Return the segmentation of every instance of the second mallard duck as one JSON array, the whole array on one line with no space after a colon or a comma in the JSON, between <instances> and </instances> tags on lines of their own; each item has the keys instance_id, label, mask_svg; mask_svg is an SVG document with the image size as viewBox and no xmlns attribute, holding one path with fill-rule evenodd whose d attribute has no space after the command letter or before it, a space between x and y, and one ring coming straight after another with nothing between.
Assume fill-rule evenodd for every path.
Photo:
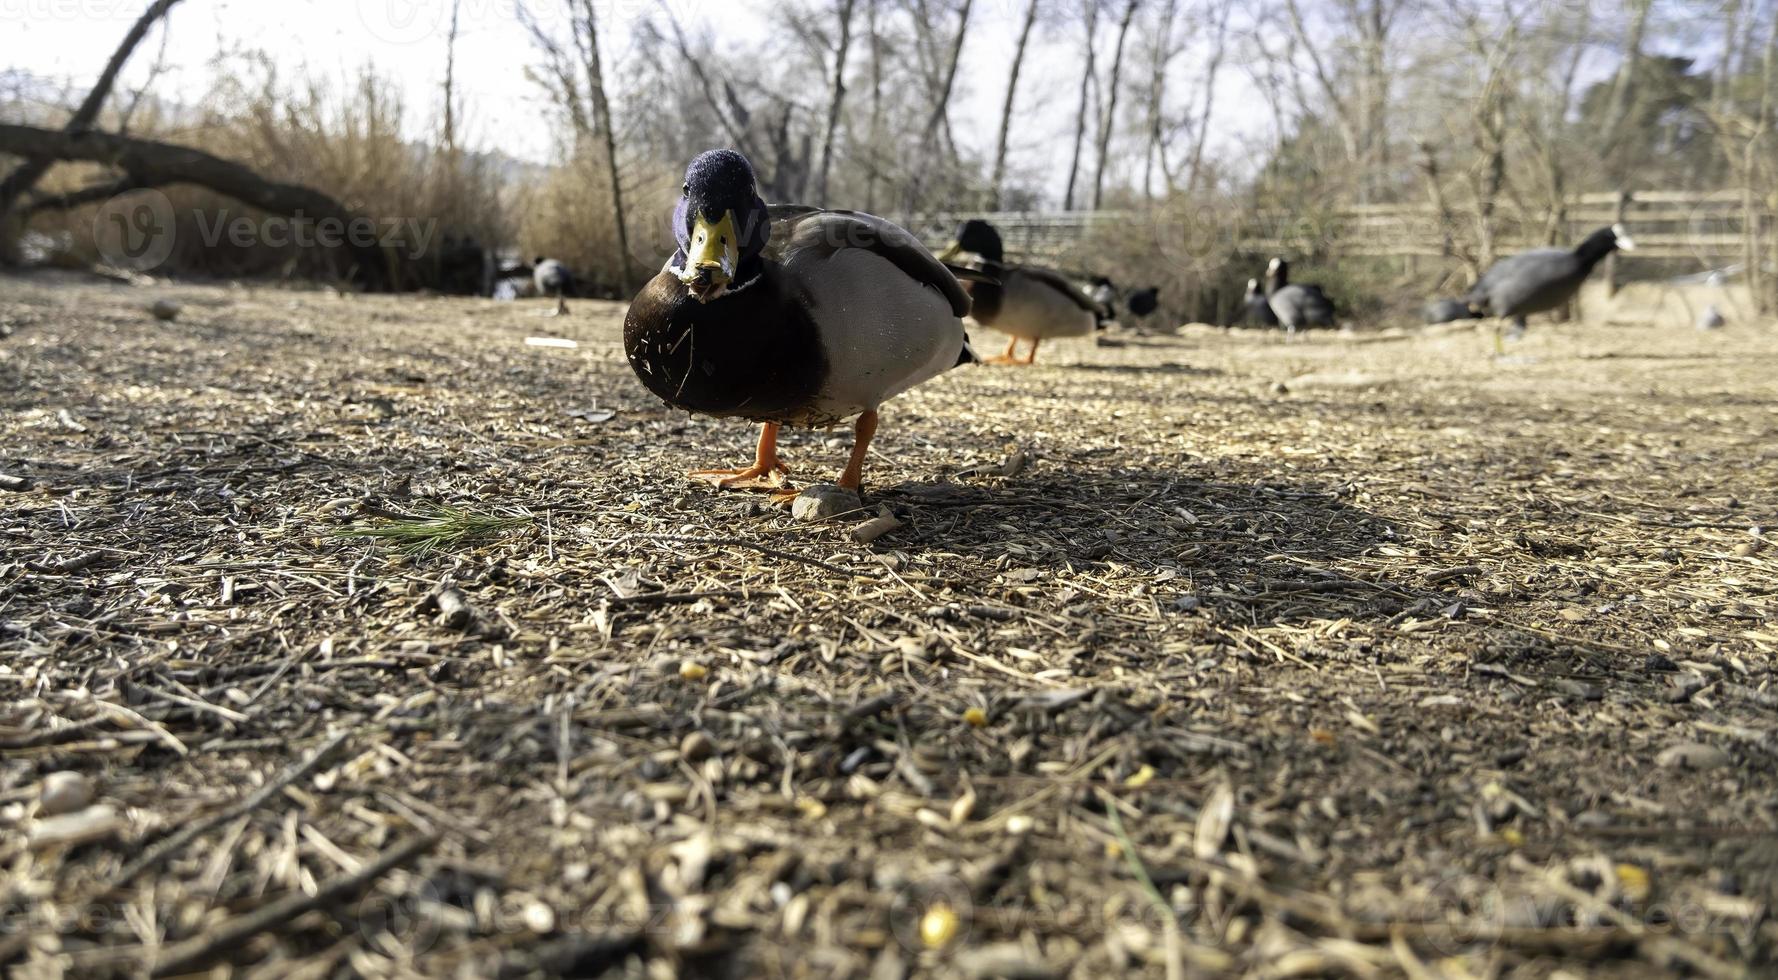
<instances>
[{"instance_id":1,"label":"second mallard duck","mask_svg":"<svg viewBox=\"0 0 1778 980\"><path fill-rule=\"evenodd\" d=\"M678 248L663 270L644 287L625 315L625 347L629 362L646 388L673 405L696 413L749 419L764 423L753 465L692 473L723 488L782 490L787 470L776 452L780 425L826 426L857 417L855 443L839 484L857 492L881 403L958 365L975 361L960 318L969 311L969 298L955 276L904 229L884 219L857 212L766 206L757 194L754 171L744 156L731 150L710 150L690 162L672 221Z\"/></svg>"},{"instance_id":2,"label":"second mallard duck","mask_svg":"<svg viewBox=\"0 0 1778 980\"><path fill-rule=\"evenodd\" d=\"M976 322L1007 334L1011 338L1005 354L991 360L996 363L1033 363L1041 340L1090 335L1100 323L1100 305L1062 274L1046 268L1005 263L1003 243L995 228L985 220L971 219L961 224L956 241L939 255L940 261L950 261L964 254L973 255L993 282L971 282L966 284L973 302L971 318ZM1019 339L1030 342L1029 354L1021 361L1014 356Z\"/></svg>"}]
</instances>

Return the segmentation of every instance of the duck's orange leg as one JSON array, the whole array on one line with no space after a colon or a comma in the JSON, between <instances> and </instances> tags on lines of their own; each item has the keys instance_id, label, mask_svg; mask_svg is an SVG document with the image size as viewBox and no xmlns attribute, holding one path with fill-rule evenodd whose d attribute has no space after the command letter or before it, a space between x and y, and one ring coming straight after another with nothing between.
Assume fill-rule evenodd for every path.
<instances>
[{"instance_id":1,"label":"duck's orange leg","mask_svg":"<svg viewBox=\"0 0 1778 980\"><path fill-rule=\"evenodd\" d=\"M699 470L688 474L691 478L712 484L723 489L758 490L776 491L784 487L788 468L778 457L776 444L779 427L778 423L764 423L758 443L755 462L750 468Z\"/></svg>"},{"instance_id":2,"label":"duck's orange leg","mask_svg":"<svg viewBox=\"0 0 1778 980\"><path fill-rule=\"evenodd\" d=\"M990 364L1014 364L1021 363L1015 356L1016 346L1018 341L1018 337L1011 337L1006 350L1002 355L991 358L984 362Z\"/></svg>"},{"instance_id":3,"label":"duck's orange leg","mask_svg":"<svg viewBox=\"0 0 1778 980\"><path fill-rule=\"evenodd\" d=\"M1040 340L1034 338L1031 342L1031 346L1027 357L1022 363L1029 365L1034 364L1036 355Z\"/></svg>"},{"instance_id":4,"label":"duck's orange leg","mask_svg":"<svg viewBox=\"0 0 1778 980\"><path fill-rule=\"evenodd\" d=\"M879 418L878 411L869 410L860 415L855 424L855 439L849 460L839 480L839 486L857 493L861 488L863 464L867 455L870 443L876 432Z\"/></svg>"}]
</instances>

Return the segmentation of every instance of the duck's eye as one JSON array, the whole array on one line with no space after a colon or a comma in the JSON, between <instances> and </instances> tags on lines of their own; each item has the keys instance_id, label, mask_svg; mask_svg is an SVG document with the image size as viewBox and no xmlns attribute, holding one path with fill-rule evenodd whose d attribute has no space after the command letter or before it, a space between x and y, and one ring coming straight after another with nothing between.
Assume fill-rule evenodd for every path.
<instances>
[{"instance_id":1,"label":"duck's eye","mask_svg":"<svg viewBox=\"0 0 1778 980\"><path fill-rule=\"evenodd\" d=\"M682 184L682 196L689 196L689 183L684 183L686 184Z\"/></svg>"}]
</instances>

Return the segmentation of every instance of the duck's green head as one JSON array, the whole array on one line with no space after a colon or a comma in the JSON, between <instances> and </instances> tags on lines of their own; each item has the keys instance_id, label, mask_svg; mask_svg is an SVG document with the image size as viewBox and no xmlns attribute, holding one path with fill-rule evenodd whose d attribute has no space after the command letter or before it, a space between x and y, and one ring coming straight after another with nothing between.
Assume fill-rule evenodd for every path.
<instances>
[{"instance_id":1,"label":"duck's green head","mask_svg":"<svg viewBox=\"0 0 1778 980\"><path fill-rule=\"evenodd\" d=\"M704 303L720 297L736 282L744 283L758 273L761 252L769 239L770 225L765 205L757 194L754 171L742 153L720 148L700 154L688 165L680 199L674 211L674 232L679 247L671 267L694 297Z\"/></svg>"}]
</instances>

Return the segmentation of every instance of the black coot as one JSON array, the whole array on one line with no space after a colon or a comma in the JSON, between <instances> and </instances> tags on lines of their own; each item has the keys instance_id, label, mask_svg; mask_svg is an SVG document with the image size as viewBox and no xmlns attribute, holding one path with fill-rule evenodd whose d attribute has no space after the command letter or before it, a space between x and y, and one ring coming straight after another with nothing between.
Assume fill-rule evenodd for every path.
<instances>
[{"instance_id":1,"label":"black coot","mask_svg":"<svg viewBox=\"0 0 1778 980\"><path fill-rule=\"evenodd\" d=\"M1464 298L1469 307L1482 315L1511 321L1515 337L1525 331L1527 315L1555 310L1573 299L1597 264L1613 252L1635 250L1634 242L1619 224L1594 232L1572 250L1536 249L1497 261L1481 278ZM1496 329L1496 350L1500 351L1500 332Z\"/></svg>"},{"instance_id":2,"label":"black coot","mask_svg":"<svg viewBox=\"0 0 1778 980\"><path fill-rule=\"evenodd\" d=\"M1290 334L1294 334L1298 329L1314 326L1335 326L1335 307L1320 286L1312 284L1290 284L1288 277L1288 263L1281 258L1273 258L1268 268L1266 278L1266 295L1271 309Z\"/></svg>"}]
</instances>

